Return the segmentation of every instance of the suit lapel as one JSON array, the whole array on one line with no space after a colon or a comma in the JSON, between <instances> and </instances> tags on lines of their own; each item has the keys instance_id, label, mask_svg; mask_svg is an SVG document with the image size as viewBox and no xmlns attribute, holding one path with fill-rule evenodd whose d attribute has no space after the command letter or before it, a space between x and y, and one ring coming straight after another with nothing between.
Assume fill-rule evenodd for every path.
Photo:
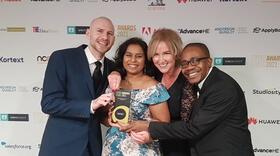
<instances>
[{"instance_id":1,"label":"suit lapel","mask_svg":"<svg viewBox=\"0 0 280 156\"><path fill-rule=\"evenodd\" d=\"M80 76L84 79L83 80L86 84L92 96L93 97L94 97L94 93L95 95L93 88L93 83L90 73L89 64L86 56L85 53L84 49L86 48L86 45L81 45L83 46L78 47L79 55L80 57L78 63L80 63L81 68L80 68L82 71L82 76Z\"/></svg>"},{"instance_id":2,"label":"suit lapel","mask_svg":"<svg viewBox=\"0 0 280 156\"><path fill-rule=\"evenodd\" d=\"M193 106L193 108L192 113L190 118L192 119L197 113L199 109L201 104L203 103L204 99L204 92L208 90L207 89L210 84L210 82L211 84L213 80L215 75L218 71L219 69L215 67L214 66L211 72L208 76L204 82L204 83L199 92L199 97L195 102Z\"/></svg>"}]
</instances>

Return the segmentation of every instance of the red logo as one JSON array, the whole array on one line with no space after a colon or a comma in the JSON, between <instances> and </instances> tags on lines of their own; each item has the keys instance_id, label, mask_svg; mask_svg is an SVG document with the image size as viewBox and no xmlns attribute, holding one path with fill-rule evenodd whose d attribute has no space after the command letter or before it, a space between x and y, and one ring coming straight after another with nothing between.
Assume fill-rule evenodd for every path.
<instances>
[{"instance_id":1,"label":"red logo","mask_svg":"<svg viewBox=\"0 0 280 156\"><path fill-rule=\"evenodd\" d=\"M253 117L249 117L251 118L248 118L248 124L250 125L253 124L251 125L256 125L257 123L257 119Z\"/></svg>"},{"instance_id":2,"label":"red logo","mask_svg":"<svg viewBox=\"0 0 280 156\"><path fill-rule=\"evenodd\" d=\"M178 3L185 3L189 0L177 0Z\"/></svg>"},{"instance_id":3,"label":"red logo","mask_svg":"<svg viewBox=\"0 0 280 156\"><path fill-rule=\"evenodd\" d=\"M153 34L156 30L156 29L149 27L142 27L142 34L145 35L149 35Z\"/></svg>"}]
</instances>

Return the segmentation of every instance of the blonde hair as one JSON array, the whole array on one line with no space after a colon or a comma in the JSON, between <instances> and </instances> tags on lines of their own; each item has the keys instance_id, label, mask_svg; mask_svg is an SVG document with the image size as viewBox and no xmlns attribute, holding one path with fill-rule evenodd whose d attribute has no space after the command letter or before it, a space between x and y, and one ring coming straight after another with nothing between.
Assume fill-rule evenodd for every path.
<instances>
[{"instance_id":1,"label":"blonde hair","mask_svg":"<svg viewBox=\"0 0 280 156\"><path fill-rule=\"evenodd\" d=\"M182 51L182 46L183 44L181 38L177 32L171 29L163 28L155 31L152 36L148 46L148 58L150 61L153 56L154 56L159 43L162 42L164 42L169 48L171 52L171 53L175 55L175 59L176 64L174 65L178 66L179 64L179 55Z\"/></svg>"}]
</instances>

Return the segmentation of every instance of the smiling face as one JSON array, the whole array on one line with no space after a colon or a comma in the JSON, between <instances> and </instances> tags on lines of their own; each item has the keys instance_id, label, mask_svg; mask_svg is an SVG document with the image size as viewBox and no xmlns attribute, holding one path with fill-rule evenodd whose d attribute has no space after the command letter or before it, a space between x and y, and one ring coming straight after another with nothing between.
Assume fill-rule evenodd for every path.
<instances>
[{"instance_id":1,"label":"smiling face","mask_svg":"<svg viewBox=\"0 0 280 156\"><path fill-rule=\"evenodd\" d=\"M145 55L143 50L140 45L134 44L130 44L132 45L129 45L124 55L123 60L123 66L125 69L127 73L127 75L135 75L141 74L145 73L143 72L145 64Z\"/></svg>"},{"instance_id":2,"label":"smiling face","mask_svg":"<svg viewBox=\"0 0 280 156\"><path fill-rule=\"evenodd\" d=\"M164 74L170 72L171 70L172 72L175 67L176 58L174 54L170 49L166 43L162 41L160 41L156 49L153 58L152 56L152 60L155 66L157 67L160 72Z\"/></svg>"},{"instance_id":3,"label":"smiling face","mask_svg":"<svg viewBox=\"0 0 280 156\"><path fill-rule=\"evenodd\" d=\"M211 67L212 61L211 57L206 59L200 60L198 64L196 65L192 65L190 64L185 66L182 70L183 75L186 77L191 84L197 84L201 82L207 75ZM187 47L189 48L185 48L181 55L181 62L184 62L189 61L193 58L198 58L209 57L201 48L197 47Z\"/></svg>"},{"instance_id":4,"label":"smiling face","mask_svg":"<svg viewBox=\"0 0 280 156\"><path fill-rule=\"evenodd\" d=\"M89 47L91 51L91 52L97 59L103 57L107 51L109 51L113 44L115 39L114 32L114 27L112 23L109 19L105 18L96 18L91 24L90 28L86 30L86 35L89 41Z\"/></svg>"}]
</instances>

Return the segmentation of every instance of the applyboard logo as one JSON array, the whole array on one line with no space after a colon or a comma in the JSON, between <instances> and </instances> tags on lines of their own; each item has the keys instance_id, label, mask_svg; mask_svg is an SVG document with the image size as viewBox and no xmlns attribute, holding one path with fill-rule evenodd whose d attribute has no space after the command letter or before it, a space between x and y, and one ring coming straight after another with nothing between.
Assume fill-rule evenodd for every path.
<instances>
[{"instance_id":1,"label":"applyboard logo","mask_svg":"<svg viewBox=\"0 0 280 156\"><path fill-rule=\"evenodd\" d=\"M216 66L221 65L245 65L246 63L246 57L215 57L214 60L214 65L218 65Z\"/></svg>"},{"instance_id":2,"label":"applyboard logo","mask_svg":"<svg viewBox=\"0 0 280 156\"><path fill-rule=\"evenodd\" d=\"M2 140L0 140L0 147L5 148L16 150L23 150L23 149L27 150L31 150L32 148L32 146L30 145L14 144L8 143L6 141Z\"/></svg>"},{"instance_id":3,"label":"applyboard logo","mask_svg":"<svg viewBox=\"0 0 280 156\"><path fill-rule=\"evenodd\" d=\"M253 29L253 33L267 33L265 34L270 33L279 33L280 32L280 28L264 28L256 27Z\"/></svg>"},{"instance_id":4,"label":"applyboard logo","mask_svg":"<svg viewBox=\"0 0 280 156\"><path fill-rule=\"evenodd\" d=\"M0 114L0 121L19 121L28 122L29 120L29 115L27 114Z\"/></svg>"},{"instance_id":5,"label":"applyboard logo","mask_svg":"<svg viewBox=\"0 0 280 156\"><path fill-rule=\"evenodd\" d=\"M89 26L67 26L67 34L85 34L87 29L89 29Z\"/></svg>"}]
</instances>

